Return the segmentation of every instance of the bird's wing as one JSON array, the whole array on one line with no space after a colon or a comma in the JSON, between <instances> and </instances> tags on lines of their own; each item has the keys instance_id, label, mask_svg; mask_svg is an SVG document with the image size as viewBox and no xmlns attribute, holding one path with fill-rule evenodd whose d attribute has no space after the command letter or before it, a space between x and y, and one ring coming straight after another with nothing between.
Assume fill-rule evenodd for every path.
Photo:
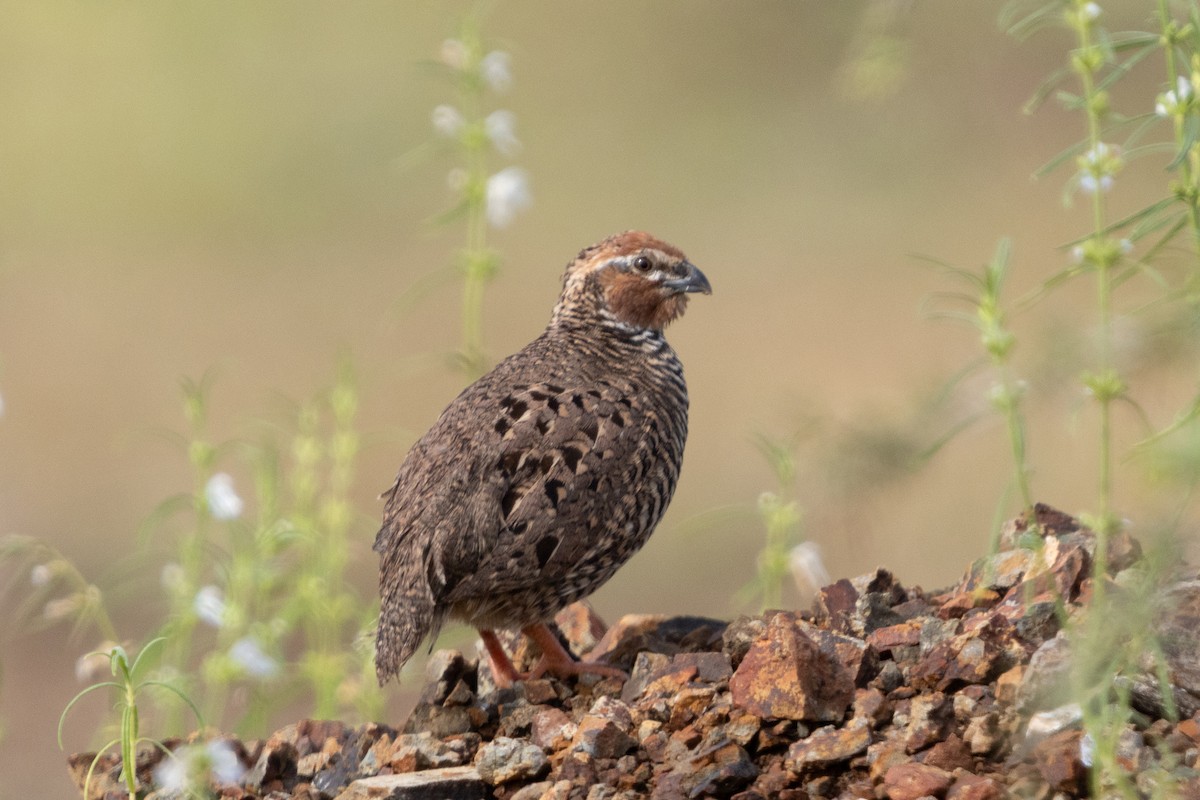
<instances>
[{"instance_id":1,"label":"bird's wing","mask_svg":"<svg viewBox=\"0 0 1200 800\"><path fill-rule=\"evenodd\" d=\"M634 400L628 390L607 382L594 382L585 387L545 382L513 388L496 402L498 413L491 428L499 437L494 468L500 477L484 500L489 506L477 516L496 520L469 571L448 568L458 581L446 597L453 603L490 593L503 593L554 580L570 570L588 569L587 558L604 543L597 541L597 533L614 525L624 525L634 512L620 484L637 472L631 457Z\"/></svg>"}]
</instances>

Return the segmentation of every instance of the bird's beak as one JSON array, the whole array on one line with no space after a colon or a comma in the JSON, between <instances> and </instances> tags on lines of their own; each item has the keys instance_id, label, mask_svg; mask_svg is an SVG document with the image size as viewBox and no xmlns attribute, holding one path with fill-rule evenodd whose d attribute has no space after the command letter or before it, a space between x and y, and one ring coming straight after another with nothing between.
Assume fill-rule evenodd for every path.
<instances>
[{"instance_id":1,"label":"bird's beak","mask_svg":"<svg viewBox=\"0 0 1200 800\"><path fill-rule=\"evenodd\" d=\"M685 262L686 274L682 277L663 282L664 286L676 292L685 293L699 292L705 294L712 294L712 288L706 276L694 265L689 262Z\"/></svg>"}]
</instances>

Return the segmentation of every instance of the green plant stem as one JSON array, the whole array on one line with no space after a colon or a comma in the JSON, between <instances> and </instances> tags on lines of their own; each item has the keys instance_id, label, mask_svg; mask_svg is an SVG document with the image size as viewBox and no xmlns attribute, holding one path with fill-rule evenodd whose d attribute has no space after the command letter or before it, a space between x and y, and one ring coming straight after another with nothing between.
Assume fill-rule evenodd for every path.
<instances>
[{"instance_id":1,"label":"green plant stem","mask_svg":"<svg viewBox=\"0 0 1200 800\"><path fill-rule=\"evenodd\" d=\"M1194 146L1188 145L1185 127L1185 116L1176 114L1173 119L1175 141L1179 147L1189 146L1189 153L1179 162L1181 190L1178 194L1187 206L1189 222L1192 232L1194 244L1200 248L1200 193L1196 191L1195 176L1200 166L1200 159ZM1158 0L1157 6L1170 91L1177 91L1178 68L1175 51L1176 38L1179 32L1177 25L1170 14L1166 0Z\"/></svg>"},{"instance_id":2,"label":"green plant stem","mask_svg":"<svg viewBox=\"0 0 1200 800\"><path fill-rule=\"evenodd\" d=\"M1097 275L1097 296L1099 327L1099 378L1095 382L1104 388L1092 387L1099 405L1100 429L1098 484L1099 519L1094 567L1096 597L1099 601L1104 593L1103 577L1107 572L1107 540L1111 528L1112 468L1111 430L1112 380L1112 321L1111 298L1112 287L1111 260L1106 257L1093 259ZM1092 41L1090 24L1082 20L1077 26L1080 46L1079 69L1087 121L1089 152L1097 154L1101 139L1100 102L1094 80L1093 54L1096 46ZM1093 234L1089 239L1098 253L1105 234L1105 211L1101 187L1097 185L1091 195Z\"/></svg>"}]
</instances>

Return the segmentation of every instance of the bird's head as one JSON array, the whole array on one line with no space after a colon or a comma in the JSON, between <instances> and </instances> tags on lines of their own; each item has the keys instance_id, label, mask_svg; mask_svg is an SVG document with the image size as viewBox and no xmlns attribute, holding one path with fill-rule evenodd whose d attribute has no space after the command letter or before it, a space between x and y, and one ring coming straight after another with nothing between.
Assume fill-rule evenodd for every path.
<instances>
[{"instance_id":1,"label":"bird's head","mask_svg":"<svg viewBox=\"0 0 1200 800\"><path fill-rule=\"evenodd\" d=\"M712 293L706 276L677 248L641 231L628 231L610 237L584 250L567 266L562 294L553 314L556 321L609 321L631 328L660 330L684 313L690 292Z\"/></svg>"}]
</instances>

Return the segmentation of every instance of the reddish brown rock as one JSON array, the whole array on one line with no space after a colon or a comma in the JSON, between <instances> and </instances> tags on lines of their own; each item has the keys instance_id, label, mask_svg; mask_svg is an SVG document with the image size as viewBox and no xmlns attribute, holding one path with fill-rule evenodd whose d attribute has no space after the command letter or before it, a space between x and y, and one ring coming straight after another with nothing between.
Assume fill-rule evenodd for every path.
<instances>
[{"instance_id":1,"label":"reddish brown rock","mask_svg":"<svg viewBox=\"0 0 1200 800\"><path fill-rule=\"evenodd\" d=\"M937 767L911 762L892 767L887 771L883 784L888 800L918 800L925 797L944 798L952 781L951 774Z\"/></svg>"},{"instance_id":2,"label":"reddish brown rock","mask_svg":"<svg viewBox=\"0 0 1200 800\"><path fill-rule=\"evenodd\" d=\"M909 712L909 721L905 738L905 746L909 753L916 752L944 739L951 729L954 721L953 714L953 704L939 691L913 698Z\"/></svg>"},{"instance_id":3,"label":"reddish brown rock","mask_svg":"<svg viewBox=\"0 0 1200 800\"><path fill-rule=\"evenodd\" d=\"M805 738L793 744L789 749L786 761L787 768L797 774L813 769L844 761L866 751L871 742L871 728L865 721L856 721L843 728L829 726L818 729Z\"/></svg>"},{"instance_id":4,"label":"reddish brown rock","mask_svg":"<svg viewBox=\"0 0 1200 800\"><path fill-rule=\"evenodd\" d=\"M868 634L866 641L878 651L889 651L900 646L914 646L920 644L922 623L914 620L894 625L880 628Z\"/></svg>"},{"instance_id":5,"label":"reddish brown rock","mask_svg":"<svg viewBox=\"0 0 1200 800\"><path fill-rule=\"evenodd\" d=\"M995 779L976 775L969 772L959 770L954 773L955 781L946 796L946 800L1002 800L1006 797L1003 788Z\"/></svg>"},{"instance_id":6,"label":"reddish brown rock","mask_svg":"<svg viewBox=\"0 0 1200 800\"><path fill-rule=\"evenodd\" d=\"M562 749L569 742L573 739L577 731L577 727L562 710L550 707L539 711L532 721L530 738L533 743L546 750L555 751Z\"/></svg>"},{"instance_id":7,"label":"reddish brown rock","mask_svg":"<svg viewBox=\"0 0 1200 800\"><path fill-rule=\"evenodd\" d=\"M844 667L825 654L797 625L793 614L779 613L770 619L764 636L753 643L728 683L734 704L763 718L836 722L842 719L853 698L854 686L852 677Z\"/></svg>"},{"instance_id":8,"label":"reddish brown rock","mask_svg":"<svg viewBox=\"0 0 1200 800\"><path fill-rule=\"evenodd\" d=\"M1072 729L1059 732L1038 743L1034 749L1034 755L1038 769L1045 781L1056 791L1079 793L1085 789L1088 772L1080 757L1080 741L1082 734L1080 730Z\"/></svg>"},{"instance_id":9,"label":"reddish brown rock","mask_svg":"<svg viewBox=\"0 0 1200 800\"><path fill-rule=\"evenodd\" d=\"M956 735L952 734L943 741L933 745L925 756L924 763L952 772L957 769L970 770L974 765L974 760L966 743Z\"/></svg>"}]
</instances>

